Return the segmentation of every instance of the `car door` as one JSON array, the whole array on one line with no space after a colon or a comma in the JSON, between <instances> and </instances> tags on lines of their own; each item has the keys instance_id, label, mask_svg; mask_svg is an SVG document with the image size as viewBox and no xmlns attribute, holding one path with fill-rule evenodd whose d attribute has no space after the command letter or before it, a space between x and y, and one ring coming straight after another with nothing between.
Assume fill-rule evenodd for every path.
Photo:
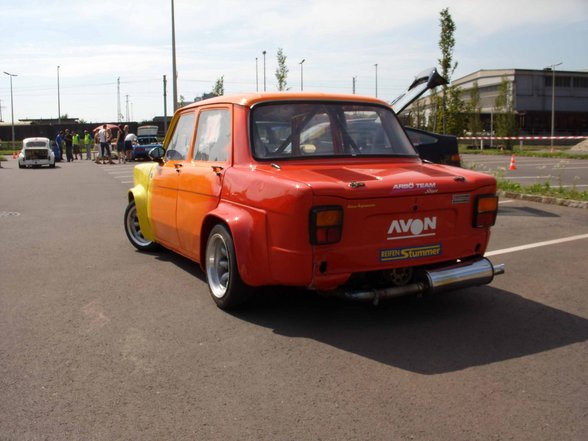
<instances>
[{"instance_id":1,"label":"car door","mask_svg":"<svg viewBox=\"0 0 588 441\"><path fill-rule=\"evenodd\" d=\"M173 249L179 249L179 240L176 223L177 215L178 188L182 171L190 163L186 159L193 143L194 129L196 114L195 110L191 109L181 114L175 127L166 151L163 165L158 165L155 170L151 186L151 220L157 241Z\"/></svg>"},{"instance_id":2,"label":"car door","mask_svg":"<svg viewBox=\"0 0 588 441\"><path fill-rule=\"evenodd\" d=\"M178 209L177 221L180 246L183 253L200 262L200 247L201 237L202 223L207 214L218 206L222 187L222 181L226 168L230 165L232 145L232 113L229 105L210 108L204 108L199 111L195 138L191 161L182 170L179 176Z\"/></svg>"},{"instance_id":3,"label":"car door","mask_svg":"<svg viewBox=\"0 0 588 441\"><path fill-rule=\"evenodd\" d=\"M448 135L442 135L408 127L405 127L405 130L417 152L422 159L436 163L450 165L459 167L461 164L457 140L456 136Z\"/></svg>"}]
</instances>

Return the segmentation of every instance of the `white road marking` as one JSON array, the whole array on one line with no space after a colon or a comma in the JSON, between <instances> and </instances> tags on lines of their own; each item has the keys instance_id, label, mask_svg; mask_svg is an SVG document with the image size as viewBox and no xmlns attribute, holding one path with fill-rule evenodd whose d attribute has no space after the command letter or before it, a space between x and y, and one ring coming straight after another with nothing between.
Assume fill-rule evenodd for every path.
<instances>
[{"instance_id":1,"label":"white road marking","mask_svg":"<svg viewBox=\"0 0 588 441\"><path fill-rule=\"evenodd\" d=\"M497 255L510 253L539 247L558 244L573 241L584 239L588 239L588 234L584 234L582 235L570 236L570 237L540 242L498 250L492 251L485 253L485 257L489 257Z\"/></svg>"},{"instance_id":2,"label":"white road marking","mask_svg":"<svg viewBox=\"0 0 588 441\"><path fill-rule=\"evenodd\" d=\"M519 176L513 175L508 177L515 179L543 179L550 178L554 177L552 175L542 176Z\"/></svg>"},{"instance_id":3,"label":"white road marking","mask_svg":"<svg viewBox=\"0 0 588 441\"><path fill-rule=\"evenodd\" d=\"M514 200L503 200L499 201L499 204L502 204L514 202Z\"/></svg>"}]
</instances>

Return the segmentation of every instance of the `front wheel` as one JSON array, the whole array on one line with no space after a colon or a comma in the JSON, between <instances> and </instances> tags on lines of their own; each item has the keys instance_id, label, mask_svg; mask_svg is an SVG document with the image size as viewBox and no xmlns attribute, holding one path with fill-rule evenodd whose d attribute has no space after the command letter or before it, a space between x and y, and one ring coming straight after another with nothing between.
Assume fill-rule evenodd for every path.
<instances>
[{"instance_id":1,"label":"front wheel","mask_svg":"<svg viewBox=\"0 0 588 441\"><path fill-rule=\"evenodd\" d=\"M149 251L157 248L157 244L154 242L146 239L141 232L135 201L131 200L125 211L124 220L125 232L130 242L140 251Z\"/></svg>"},{"instance_id":2,"label":"front wheel","mask_svg":"<svg viewBox=\"0 0 588 441\"><path fill-rule=\"evenodd\" d=\"M224 310L236 307L244 302L251 288L244 284L240 277L237 265L233 241L232 236L224 225L216 225L211 231L208 238L205 257L205 266L209 289L213 299L218 307Z\"/></svg>"}]
</instances>

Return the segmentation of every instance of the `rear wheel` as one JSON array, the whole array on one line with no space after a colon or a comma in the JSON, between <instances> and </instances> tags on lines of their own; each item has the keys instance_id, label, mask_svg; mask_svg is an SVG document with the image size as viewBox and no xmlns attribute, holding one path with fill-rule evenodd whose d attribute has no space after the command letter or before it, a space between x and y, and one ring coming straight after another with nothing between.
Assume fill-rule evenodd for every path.
<instances>
[{"instance_id":1,"label":"rear wheel","mask_svg":"<svg viewBox=\"0 0 588 441\"><path fill-rule=\"evenodd\" d=\"M125 231L130 242L140 251L149 251L157 248L157 244L154 242L145 238L142 233L140 227L135 201L131 200L125 211L124 219Z\"/></svg>"},{"instance_id":2,"label":"rear wheel","mask_svg":"<svg viewBox=\"0 0 588 441\"><path fill-rule=\"evenodd\" d=\"M244 284L240 277L237 265L233 241L232 236L224 225L216 225L211 231L208 238L205 257L205 266L209 289L213 299L219 308L224 309L230 309L242 304L245 300L251 288Z\"/></svg>"}]
</instances>

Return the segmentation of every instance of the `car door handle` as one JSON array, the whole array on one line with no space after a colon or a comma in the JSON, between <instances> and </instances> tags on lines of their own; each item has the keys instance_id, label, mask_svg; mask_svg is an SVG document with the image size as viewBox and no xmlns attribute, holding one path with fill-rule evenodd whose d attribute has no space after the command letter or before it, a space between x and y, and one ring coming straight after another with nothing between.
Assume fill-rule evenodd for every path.
<instances>
[{"instance_id":1,"label":"car door handle","mask_svg":"<svg viewBox=\"0 0 588 441\"><path fill-rule=\"evenodd\" d=\"M221 166L211 166L212 170L214 171L217 176L220 176L223 169L223 167Z\"/></svg>"},{"instance_id":2,"label":"car door handle","mask_svg":"<svg viewBox=\"0 0 588 441\"><path fill-rule=\"evenodd\" d=\"M183 164L179 163L175 163L174 166L174 167L176 171L176 172L180 173L181 171L182 166L183 168Z\"/></svg>"}]
</instances>

